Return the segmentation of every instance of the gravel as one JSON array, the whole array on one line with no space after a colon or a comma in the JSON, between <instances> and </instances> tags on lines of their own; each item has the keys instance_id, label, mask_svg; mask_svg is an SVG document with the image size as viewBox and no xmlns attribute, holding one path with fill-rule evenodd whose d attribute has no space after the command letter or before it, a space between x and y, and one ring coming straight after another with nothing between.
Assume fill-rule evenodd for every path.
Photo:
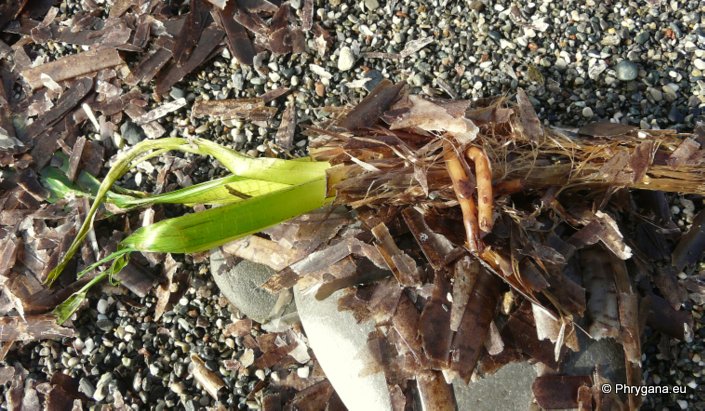
<instances>
[{"instance_id":1,"label":"gravel","mask_svg":"<svg viewBox=\"0 0 705 411\"><path fill-rule=\"evenodd\" d=\"M592 120L609 120L653 128L692 129L703 117L705 97L705 14L699 1L604 2L598 1L540 2L418 1L317 1L313 18L332 34L335 43L322 56L315 53L275 56L263 52L257 68L245 67L231 60L227 51L171 91L170 96L192 102L197 98L219 99L253 97L278 87L293 87L298 120L303 123L324 120L329 114L325 107L356 103L384 77L409 83L412 92L441 97L478 98L500 95L513 96L517 87L523 87L531 97L541 118L550 124L576 127ZM185 296L156 323L153 319L155 297L138 298L106 286L103 295L95 295L76 321L78 338L28 344L8 356L7 363L20 362L41 382L57 370L80 379L80 389L96 401L91 410L113 401L116 390L132 408L195 409L216 405L216 401L196 385L188 370L189 354L196 353L217 370L226 385L222 402L229 409L249 409L259 405L246 397L262 377L269 382L269 371L248 370L239 377L222 366L224 359L250 360L253 352L242 346L242 338L226 339L223 326L242 317L219 293L205 266L194 264L187 255L184 268L193 274ZM687 394L646 396L644 409L705 409L704 375L705 337L702 300L693 301L686 307L696 318L693 343L671 341L648 331L643 344L645 384L687 386ZM212 119L191 119L185 109L158 120L172 136L204 135L252 154L272 146L272 136L278 121L264 128L248 122L223 123ZM404 58L365 58L367 52L401 53L407 42L431 36L434 42ZM221 171L204 161L194 159L191 173L185 177L194 182L217 176ZM128 120L121 127L122 137L129 146L145 138ZM140 187L148 190L163 160L152 160L153 169L145 172ZM57 44L46 51L51 58L75 52L73 47ZM79 1L67 0L60 5L60 13L76 13L80 8ZM306 152L303 135L297 134L295 155ZM128 173L124 179L128 188L137 188L136 173ZM686 228L689 221L677 206L679 226ZM683 274L687 277L705 270L704 265ZM315 41L309 36L308 47L315 51ZM147 111L163 103L150 101Z\"/></svg>"}]
</instances>

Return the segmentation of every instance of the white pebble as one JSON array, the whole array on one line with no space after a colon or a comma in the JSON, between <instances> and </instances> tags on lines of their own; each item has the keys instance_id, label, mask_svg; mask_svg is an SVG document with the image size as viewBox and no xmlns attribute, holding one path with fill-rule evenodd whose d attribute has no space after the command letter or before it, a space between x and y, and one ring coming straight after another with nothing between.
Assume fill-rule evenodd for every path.
<instances>
[{"instance_id":1,"label":"white pebble","mask_svg":"<svg viewBox=\"0 0 705 411\"><path fill-rule=\"evenodd\" d=\"M170 387L172 391L178 395L180 395L184 393L185 389L184 384L180 382L175 382L177 383L173 383Z\"/></svg>"},{"instance_id":2,"label":"white pebble","mask_svg":"<svg viewBox=\"0 0 705 411\"><path fill-rule=\"evenodd\" d=\"M582 115L587 118L589 118L593 117L594 114L592 109L589 107L585 107L582 111Z\"/></svg>"},{"instance_id":3,"label":"white pebble","mask_svg":"<svg viewBox=\"0 0 705 411\"><path fill-rule=\"evenodd\" d=\"M297 374L300 378L305 379L309 377L310 371L309 367L301 367L297 369Z\"/></svg>"},{"instance_id":4,"label":"white pebble","mask_svg":"<svg viewBox=\"0 0 705 411\"><path fill-rule=\"evenodd\" d=\"M677 402L679 406L682 410L687 410L689 405L687 401L683 400L677 400Z\"/></svg>"},{"instance_id":5,"label":"white pebble","mask_svg":"<svg viewBox=\"0 0 705 411\"><path fill-rule=\"evenodd\" d=\"M263 370L261 369L257 369L255 372L255 376L261 380L264 381L265 379L265 374Z\"/></svg>"},{"instance_id":6,"label":"white pebble","mask_svg":"<svg viewBox=\"0 0 705 411\"><path fill-rule=\"evenodd\" d=\"M99 313L104 314L108 311L108 305L109 307L108 300L102 299L98 300L98 304L96 307L96 311L97 309Z\"/></svg>"},{"instance_id":7,"label":"white pebble","mask_svg":"<svg viewBox=\"0 0 705 411\"><path fill-rule=\"evenodd\" d=\"M355 57L350 47L345 46L340 50L338 59L337 66L340 71L346 71L351 69L354 65L355 61Z\"/></svg>"}]
</instances>

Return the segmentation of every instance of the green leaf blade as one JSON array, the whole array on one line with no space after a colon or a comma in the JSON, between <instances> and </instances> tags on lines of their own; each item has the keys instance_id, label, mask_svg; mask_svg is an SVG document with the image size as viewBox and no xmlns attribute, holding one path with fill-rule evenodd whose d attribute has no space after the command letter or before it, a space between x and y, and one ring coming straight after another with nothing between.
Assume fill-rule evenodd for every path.
<instances>
[{"instance_id":1,"label":"green leaf blade","mask_svg":"<svg viewBox=\"0 0 705 411\"><path fill-rule=\"evenodd\" d=\"M125 247L141 251L152 252L190 253L203 251L219 246L228 242L259 231L305 213L312 211L325 205L330 199L326 198L327 186L325 178L318 179L232 204L162 221L139 229L120 243Z\"/></svg>"}]
</instances>

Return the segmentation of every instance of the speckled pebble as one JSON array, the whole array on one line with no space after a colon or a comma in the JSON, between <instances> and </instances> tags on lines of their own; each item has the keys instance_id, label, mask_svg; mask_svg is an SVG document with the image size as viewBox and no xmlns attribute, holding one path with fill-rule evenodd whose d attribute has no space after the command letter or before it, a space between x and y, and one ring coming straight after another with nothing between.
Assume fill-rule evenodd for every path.
<instances>
[{"instance_id":1,"label":"speckled pebble","mask_svg":"<svg viewBox=\"0 0 705 411\"><path fill-rule=\"evenodd\" d=\"M631 81L636 79L638 75L638 66L632 62L627 60L623 60L615 66L615 71L618 79L622 81Z\"/></svg>"}]
</instances>

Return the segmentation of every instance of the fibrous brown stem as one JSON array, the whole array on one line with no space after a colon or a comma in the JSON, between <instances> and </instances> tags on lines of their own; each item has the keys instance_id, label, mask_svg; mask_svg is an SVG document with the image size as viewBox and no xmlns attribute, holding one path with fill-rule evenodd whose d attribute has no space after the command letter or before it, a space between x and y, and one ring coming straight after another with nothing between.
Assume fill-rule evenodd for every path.
<instances>
[{"instance_id":1,"label":"fibrous brown stem","mask_svg":"<svg viewBox=\"0 0 705 411\"><path fill-rule=\"evenodd\" d=\"M479 234L480 228L478 220L477 207L472 196L473 189L466 172L461 162L454 149L449 143L444 146L444 157L447 169L452 181L453 188L456 194L463 216L463 223L465 228L469 250L476 253L480 248L480 241Z\"/></svg>"},{"instance_id":2,"label":"fibrous brown stem","mask_svg":"<svg viewBox=\"0 0 705 411\"><path fill-rule=\"evenodd\" d=\"M477 186L478 210L479 228L486 233L491 232L494 221L493 216L493 199L492 174L489 160L486 154L481 148L473 146L466 151L466 157L474 163Z\"/></svg>"}]
</instances>

